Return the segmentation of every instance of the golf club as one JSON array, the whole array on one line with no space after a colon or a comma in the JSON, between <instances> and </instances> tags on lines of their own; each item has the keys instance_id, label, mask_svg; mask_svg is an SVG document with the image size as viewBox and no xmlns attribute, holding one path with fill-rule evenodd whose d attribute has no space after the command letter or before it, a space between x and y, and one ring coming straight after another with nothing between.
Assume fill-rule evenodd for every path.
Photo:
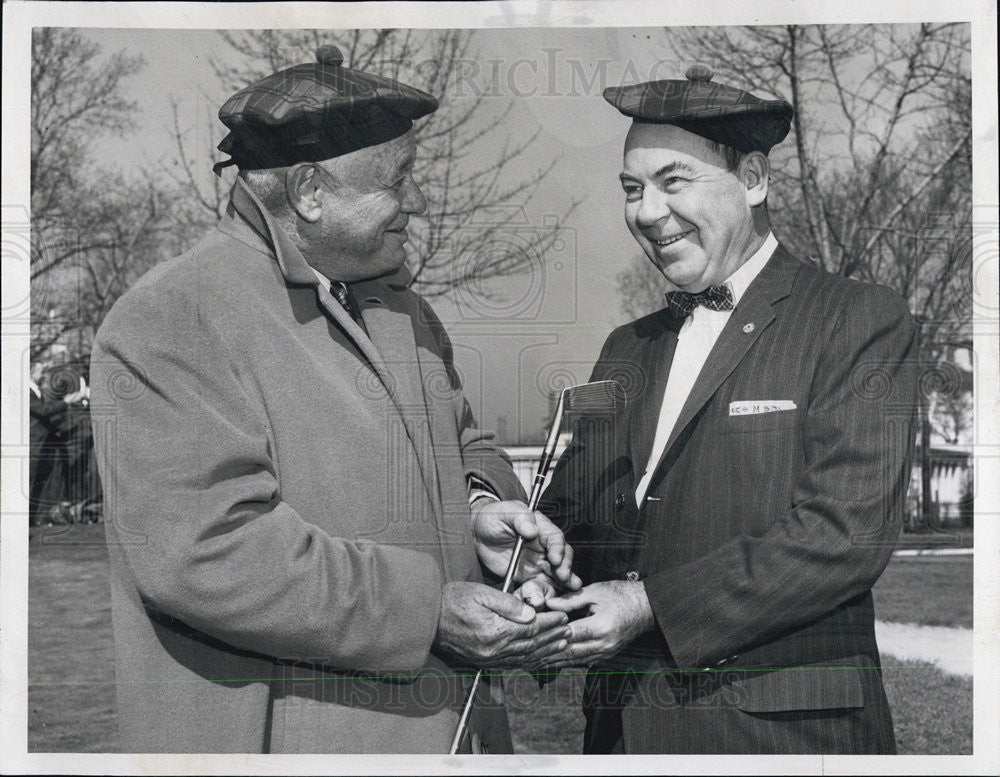
<instances>
[{"instance_id":1,"label":"golf club","mask_svg":"<svg viewBox=\"0 0 1000 777\"><path fill-rule=\"evenodd\" d=\"M528 507L532 512L536 509L550 469L564 415L616 414L625 408L626 396L621 384L611 379L567 387L562 390L537 469L528 502ZM457 727L449 753L456 754L467 731L469 719L483 671L479 669L476 674ZM524 543L523 537L518 536L505 576L502 589L503 593L509 593L520 559Z\"/></svg>"}]
</instances>

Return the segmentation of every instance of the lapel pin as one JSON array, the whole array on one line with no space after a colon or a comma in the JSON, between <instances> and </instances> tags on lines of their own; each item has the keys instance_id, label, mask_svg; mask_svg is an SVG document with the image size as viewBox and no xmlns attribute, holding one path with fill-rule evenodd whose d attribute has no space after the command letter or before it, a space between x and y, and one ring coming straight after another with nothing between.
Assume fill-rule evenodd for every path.
<instances>
[{"instance_id":1,"label":"lapel pin","mask_svg":"<svg viewBox=\"0 0 1000 777\"><path fill-rule=\"evenodd\" d=\"M748 334L753 332L755 328L755 324L752 322L743 325L743 332Z\"/></svg>"}]
</instances>

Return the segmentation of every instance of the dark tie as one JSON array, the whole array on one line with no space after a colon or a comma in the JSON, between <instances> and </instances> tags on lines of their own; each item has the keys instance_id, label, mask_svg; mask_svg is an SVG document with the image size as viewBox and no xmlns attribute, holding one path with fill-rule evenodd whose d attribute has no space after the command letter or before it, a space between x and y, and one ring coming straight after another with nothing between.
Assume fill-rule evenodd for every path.
<instances>
[{"instance_id":1,"label":"dark tie","mask_svg":"<svg viewBox=\"0 0 1000 777\"><path fill-rule=\"evenodd\" d=\"M673 316L680 318L685 318L699 305L715 311L733 310L734 305L732 292L727 285L719 284L695 294L679 291L665 293L667 306Z\"/></svg>"},{"instance_id":2,"label":"dark tie","mask_svg":"<svg viewBox=\"0 0 1000 777\"><path fill-rule=\"evenodd\" d=\"M362 330L368 333L360 313L354 301L353 296L347 286L342 282L331 281L330 290L331 292L346 311Z\"/></svg>"}]
</instances>

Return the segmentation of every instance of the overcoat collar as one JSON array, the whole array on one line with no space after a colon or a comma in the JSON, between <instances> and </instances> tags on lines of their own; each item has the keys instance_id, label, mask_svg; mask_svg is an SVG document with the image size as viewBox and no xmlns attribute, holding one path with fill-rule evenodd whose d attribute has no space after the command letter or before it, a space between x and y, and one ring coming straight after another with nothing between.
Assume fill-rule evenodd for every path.
<instances>
[{"instance_id":1,"label":"overcoat collar","mask_svg":"<svg viewBox=\"0 0 1000 777\"><path fill-rule=\"evenodd\" d=\"M237 218L241 219L265 245L256 247L260 250L270 249L286 282L290 285L315 287L320 308L333 319L366 359L389 395L417 455L425 486L439 522L442 511L441 493L433 449L411 316L409 312L387 304L390 288L406 288L411 278L405 268L390 277L351 283L368 334L364 331L322 283L295 245L274 221L263 204L239 177L231 193L227 212L231 218L220 222L220 229L243 242L253 241Z\"/></svg>"},{"instance_id":2,"label":"overcoat collar","mask_svg":"<svg viewBox=\"0 0 1000 777\"><path fill-rule=\"evenodd\" d=\"M741 361L756 341L775 319L778 314L775 303L789 296L796 275L801 265L780 243L773 255L748 288L731 315L708 357L683 406L662 454L656 465L658 470L675 455L672 451L685 430ZM658 408L644 420L655 427ZM668 363L662 374L670 372ZM676 332L672 341L676 345ZM662 402L662 389L658 395ZM671 347L670 361L674 352Z\"/></svg>"}]
</instances>

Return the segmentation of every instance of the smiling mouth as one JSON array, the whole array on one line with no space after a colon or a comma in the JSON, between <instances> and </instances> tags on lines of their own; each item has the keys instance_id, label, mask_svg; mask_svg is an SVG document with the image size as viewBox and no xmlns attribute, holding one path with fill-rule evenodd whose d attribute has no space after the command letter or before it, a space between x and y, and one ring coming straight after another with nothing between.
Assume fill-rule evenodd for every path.
<instances>
[{"instance_id":1,"label":"smiling mouth","mask_svg":"<svg viewBox=\"0 0 1000 777\"><path fill-rule=\"evenodd\" d=\"M659 247L665 247L677 242L693 232L695 230L689 230L679 234L662 240L654 240L653 242Z\"/></svg>"}]
</instances>

